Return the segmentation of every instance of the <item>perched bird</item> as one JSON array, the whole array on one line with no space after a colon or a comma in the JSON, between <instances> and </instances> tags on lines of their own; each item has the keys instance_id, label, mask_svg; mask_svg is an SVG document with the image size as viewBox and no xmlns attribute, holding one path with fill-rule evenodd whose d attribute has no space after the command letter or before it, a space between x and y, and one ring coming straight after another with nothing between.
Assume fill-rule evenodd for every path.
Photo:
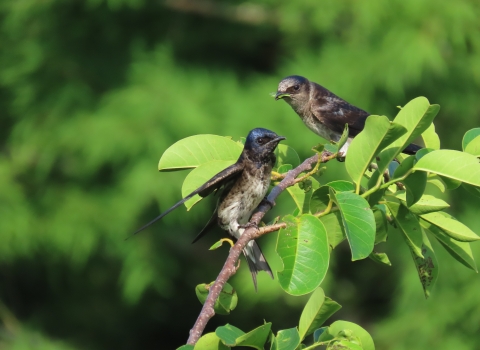
<instances>
[{"instance_id":1,"label":"perched bird","mask_svg":"<svg viewBox=\"0 0 480 350\"><path fill-rule=\"evenodd\" d=\"M250 131L248 135L242 152L236 163L228 167L214 176L204 184L167 210L135 232L135 234L143 230L181 205L196 194L204 197L217 190L223 188L215 212L205 227L193 241L197 241L215 222L232 236L238 239L244 231L254 210L264 198L270 185L271 172L276 160L274 151L280 141L286 139L269 130L261 128L257 128ZM259 270L266 271L273 279L273 274L257 243L251 240L243 251L253 278L255 289L257 289L256 276Z\"/></svg>"},{"instance_id":2,"label":"perched bird","mask_svg":"<svg viewBox=\"0 0 480 350\"><path fill-rule=\"evenodd\" d=\"M346 154L349 145L354 137L363 130L367 118L370 114L363 110L350 104L319 84L312 82L301 76L292 75L285 78L280 81L275 98L277 100L282 99L286 101L300 117L306 126L315 133L328 140L338 141L343 133L346 124L348 124L349 130L349 137L346 143L340 151ZM409 144L402 152L409 154L415 154L421 147L414 144Z\"/></svg>"}]
</instances>

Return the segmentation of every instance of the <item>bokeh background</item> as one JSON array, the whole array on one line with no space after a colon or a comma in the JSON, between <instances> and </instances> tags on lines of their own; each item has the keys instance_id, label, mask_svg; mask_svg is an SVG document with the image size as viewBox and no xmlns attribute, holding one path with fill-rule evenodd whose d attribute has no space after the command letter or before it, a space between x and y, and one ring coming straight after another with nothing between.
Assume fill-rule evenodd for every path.
<instances>
[{"instance_id":1,"label":"bokeh background","mask_svg":"<svg viewBox=\"0 0 480 350\"><path fill-rule=\"evenodd\" d=\"M183 207L137 237L124 241L134 230L179 199L181 184L186 172L157 173L157 162L167 147L183 137L205 133L243 137L254 127L266 127L288 137L287 143L304 159L321 139L306 129L288 105L271 97L280 79L291 74L304 75L371 113L394 117L397 107L422 94L442 107L435 124L444 148L460 149L463 132L480 125L480 3L476 0L401 0L341 1L145 0L2 0L0 10L0 349L172 349L184 343L201 307L193 291L196 284L213 281L227 255L227 247L209 253L208 247L222 235L220 229L193 246L189 243L208 218L215 201L204 200L187 213ZM439 245L433 245L441 262L440 278L432 296L426 301L407 247L393 234L381 248L389 254L393 267L383 267L369 260L352 263L347 245L343 244L333 252L330 271L323 285L328 295L344 306L335 317L359 323L373 334L378 349L480 349L480 277L448 256ZM208 332L227 322L247 331L271 320L274 330L295 327L306 297L290 297L263 273L259 278L259 293L255 293L245 265L231 281L240 297L238 308L229 316L218 316L208 325ZM446 196L453 203L450 212L480 234L479 204L461 187ZM276 233L260 239L273 269L282 269L274 250ZM330 164L325 179L344 176L343 164ZM289 212L292 203L279 197L277 212ZM473 244L475 256L480 259L480 243Z\"/></svg>"}]
</instances>

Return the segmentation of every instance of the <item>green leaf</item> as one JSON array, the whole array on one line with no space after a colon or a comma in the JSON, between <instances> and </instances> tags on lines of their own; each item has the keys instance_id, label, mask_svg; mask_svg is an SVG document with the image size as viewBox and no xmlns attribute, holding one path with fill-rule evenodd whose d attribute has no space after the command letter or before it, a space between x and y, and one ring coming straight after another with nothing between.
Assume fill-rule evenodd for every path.
<instances>
[{"instance_id":1,"label":"green leaf","mask_svg":"<svg viewBox=\"0 0 480 350\"><path fill-rule=\"evenodd\" d=\"M407 244L411 250L417 257L423 258L422 251L422 230L418 221L417 217L410 212L407 208L400 204L396 202L387 201L386 204L391 213Z\"/></svg>"},{"instance_id":2,"label":"green leaf","mask_svg":"<svg viewBox=\"0 0 480 350\"><path fill-rule=\"evenodd\" d=\"M475 139L480 136L480 128L475 128L466 132L463 138L462 143L462 148L465 152L465 150L469 143L470 143Z\"/></svg>"},{"instance_id":3,"label":"green leaf","mask_svg":"<svg viewBox=\"0 0 480 350\"><path fill-rule=\"evenodd\" d=\"M375 238L375 230L376 228L374 215L367 201L357 194L350 192L341 192L335 193L331 189L330 196L336 203L340 210L343 225L352 253L352 261L367 258L373 249Z\"/></svg>"},{"instance_id":4,"label":"green leaf","mask_svg":"<svg viewBox=\"0 0 480 350\"><path fill-rule=\"evenodd\" d=\"M340 338L354 342L358 340L363 350L374 350L375 348L373 340L369 333L364 329L358 325L354 323L346 321L337 321L330 325L327 330L322 333L318 339L319 342L322 342Z\"/></svg>"},{"instance_id":5,"label":"green leaf","mask_svg":"<svg viewBox=\"0 0 480 350\"><path fill-rule=\"evenodd\" d=\"M336 342L328 349L335 349L342 350L340 349L359 350L363 350L363 348L359 345L354 342L352 342L345 340L341 340Z\"/></svg>"},{"instance_id":6,"label":"green leaf","mask_svg":"<svg viewBox=\"0 0 480 350\"><path fill-rule=\"evenodd\" d=\"M342 217L340 211L335 211L323 216L319 217L320 221L322 222L327 232L329 246L333 249L346 239L346 235L342 221Z\"/></svg>"},{"instance_id":7,"label":"green leaf","mask_svg":"<svg viewBox=\"0 0 480 350\"><path fill-rule=\"evenodd\" d=\"M314 339L314 343L316 343L318 342L321 335L328 330L328 327L322 327L314 331L313 337Z\"/></svg>"},{"instance_id":8,"label":"green leaf","mask_svg":"<svg viewBox=\"0 0 480 350\"><path fill-rule=\"evenodd\" d=\"M468 144L464 150L464 152L471 154L478 157L480 156L480 136L478 136L469 143Z\"/></svg>"},{"instance_id":9,"label":"green leaf","mask_svg":"<svg viewBox=\"0 0 480 350\"><path fill-rule=\"evenodd\" d=\"M230 314L232 310L236 308L238 301L238 297L236 292L230 284L226 283L225 284L219 296L214 305L214 310L217 314L226 315ZM204 284L200 284L196 286L195 290L197 297L203 305L208 296L209 290L210 285Z\"/></svg>"},{"instance_id":10,"label":"green leaf","mask_svg":"<svg viewBox=\"0 0 480 350\"><path fill-rule=\"evenodd\" d=\"M213 135L195 135L178 141L167 149L163 154L159 162L158 167L158 171L167 171L178 170L188 168L194 168L211 161L231 161L231 165L237 160L243 150L243 146L240 143L233 141L228 137Z\"/></svg>"},{"instance_id":11,"label":"green leaf","mask_svg":"<svg viewBox=\"0 0 480 350\"><path fill-rule=\"evenodd\" d=\"M460 242L453 239L447 235L440 229L433 225L428 224L428 223L424 226L425 221L421 221L422 226L426 227L427 231L434 235L436 239L437 239L450 255L465 266L477 272L478 272L474 258L471 250L470 243L466 242Z\"/></svg>"},{"instance_id":12,"label":"green leaf","mask_svg":"<svg viewBox=\"0 0 480 350\"><path fill-rule=\"evenodd\" d=\"M337 192L344 192L353 191L355 190L355 186L352 182L343 180L335 180L337 181L332 181L326 184L325 186L327 186L331 187Z\"/></svg>"},{"instance_id":13,"label":"green leaf","mask_svg":"<svg viewBox=\"0 0 480 350\"><path fill-rule=\"evenodd\" d=\"M287 187L287 192L290 194L301 213L310 213L310 208L309 206L312 194L320 185L319 185L318 181L310 177L309 179L310 185L307 191L299 186L302 183L298 183L293 186Z\"/></svg>"},{"instance_id":14,"label":"green leaf","mask_svg":"<svg viewBox=\"0 0 480 350\"><path fill-rule=\"evenodd\" d=\"M221 339L224 344L230 347L236 345L236 339L241 336L245 334L245 332L244 332L238 328L229 324L227 324L224 326L218 327L215 332L216 336Z\"/></svg>"},{"instance_id":15,"label":"green leaf","mask_svg":"<svg viewBox=\"0 0 480 350\"><path fill-rule=\"evenodd\" d=\"M372 208L374 216L376 226L375 245L381 242L386 242L388 230L388 223L387 218L385 212L377 207ZM327 231L328 233L328 228Z\"/></svg>"},{"instance_id":16,"label":"green leaf","mask_svg":"<svg viewBox=\"0 0 480 350\"><path fill-rule=\"evenodd\" d=\"M346 123L345 126L344 130L339 140L336 145L337 147L336 152L334 153L339 153L340 149L344 146L348 139L349 135L349 130L348 123Z\"/></svg>"},{"instance_id":17,"label":"green leaf","mask_svg":"<svg viewBox=\"0 0 480 350\"><path fill-rule=\"evenodd\" d=\"M480 198L480 188L478 187L477 187L463 183L462 185L469 194L474 196L478 198Z\"/></svg>"},{"instance_id":18,"label":"green leaf","mask_svg":"<svg viewBox=\"0 0 480 350\"><path fill-rule=\"evenodd\" d=\"M380 160L378 164L379 171L382 172L386 169L388 165L402 150L424 132L429 127L440 108L438 105L430 105L428 100L424 97L418 97L407 103L398 113L393 122L399 124L407 129L407 132L390 145L383 151L379 155Z\"/></svg>"},{"instance_id":19,"label":"green leaf","mask_svg":"<svg viewBox=\"0 0 480 350\"><path fill-rule=\"evenodd\" d=\"M476 186L480 186L480 164L478 159L473 155L458 151L452 150L437 150L426 155L415 164L414 169L433 173L452 179Z\"/></svg>"},{"instance_id":20,"label":"green leaf","mask_svg":"<svg viewBox=\"0 0 480 350\"><path fill-rule=\"evenodd\" d=\"M371 115L366 120L364 130L357 135L352 141L349 147L348 154L346 158L346 169L348 173L357 186L357 193L363 175L372 162L376 155L385 147L406 133L406 129L400 125L390 122L387 117Z\"/></svg>"},{"instance_id":21,"label":"green leaf","mask_svg":"<svg viewBox=\"0 0 480 350\"><path fill-rule=\"evenodd\" d=\"M190 345L186 344L188 345L183 345L176 349L179 350L194 350L194 346L192 345Z\"/></svg>"},{"instance_id":22,"label":"green leaf","mask_svg":"<svg viewBox=\"0 0 480 350\"><path fill-rule=\"evenodd\" d=\"M429 127L423 132L422 137L423 140L425 145L425 148L430 148L436 150L440 149L440 140L435 130L435 126L432 122Z\"/></svg>"},{"instance_id":23,"label":"green leaf","mask_svg":"<svg viewBox=\"0 0 480 350\"><path fill-rule=\"evenodd\" d=\"M208 181L217 174L236 162L236 160L232 161L221 161L215 160L203 164L194 169L188 174L183 183L182 188L182 196L185 197L194 191L202 185ZM184 203L188 211L198 202L203 198L199 195L195 195Z\"/></svg>"},{"instance_id":24,"label":"green leaf","mask_svg":"<svg viewBox=\"0 0 480 350\"><path fill-rule=\"evenodd\" d=\"M294 217L290 215L285 216L283 221L288 224L286 228L279 231L276 250L283 262L284 270L277 272L280 285L287 293L294 295L301 295L309 293L316 289L320 284L325 276L329 263L329 249L326 231L323 225L319 219L309 214L305 214L298 217Z\"/></svg>"},{"instance_id":25,"label":"green leaf","mask_svg":"<svg viewBox=\"0 0 480 350\"><path fill-rule=\"evenodd\" d=\"M449 190L454 190L458 188L462 183L461 181L457 180L442 176L439 176L439 177L445 185L445 187Z\"/></svg>"},{"instance_id":26,"label":"green leaf","mask_svg":"<svg viewBox=\"0 0 480 350\"><path fill-rule=\"evenodd\" d=\"M415 164L416 158L413 154L404 159L401 163L395 170L393 174L393 178L399 178L404 176L409 171L412 169L414 164ZM394 163L396 162L391 162Z\"/></svg>"},{"instance_id":27,"label":"green leaf","mask_svg":"<svg viewBox=\"0 0 480 350\"><path fill-rule=\"evenodd\" d=\"M480 239L472 230L462 223L450 215L444 212L439 211L422 215L421 214L421 218L430 223L438 227L444 231L447 235L454 239L458 241L466 242L470 242L475 241Z\"/></svg>"},{"instance_id":28,"label":"green leaf","mask_svg":"<svg viewBox=\"0 0 480 350\"><path fill-rule=\"evenodd\" d=\"M446 188L444 182L442 182L438 176L434 176L436 177L428 177L427 183L429 183L436 187L443 193L444 193Z\"/></svg>"},{"instance_id":29,"label":"green leaf","mask_svg":"<svg viewBox=\"0 0 480 350\"><path fill-rule=\"evenodd\" d=\"M373 251L369 256L372 260L380 264L391 266L392 265L386 253L380 253Z\"/></svg>"},{"instance_id":30,"label":"green leaf","mask_svg":"<svg viewBox=\"0 0 480 350\"><path fill-rule=\"evenodd\" d=\"M275 338L276 345L275 349L278 350L295 350L300 344L300 337L297 328L293 328L289 329L283 330L278 331L276 339Z\"/></svg>"},{"instance_id":31,"label":"green leaf","mask_svg":"<svg viewBox=\"0 0 480 350\"><path fill-rule=\"evenodd\" d=\"M440 211L451 206L446 202L442 200L431 195L423 195L418 202L408 208L413 213L417 215L421 215L426 214L432 212ZM402 202L402 204L406 205L406 195L404 191L400 191L395 194L395 197L399 198Z\"/></svg>"},{"instance_id":32,"label":"green leaf","mask_svg":"<svg viewBox=\"0 0 480 350\"><path fill-rule=\"evenodd\" d=\"M285 164L283 165L282 165L277 168L277 172L282 174L285 173L286 173L294 168L293 167L291 164Z\"/></svg>"},{"instance_id":33,"label":"green leaf","mask_svg":"<svg viewBox=\"0 0 480 350\"><path fill-rule=\"evenodd\" d=\"M268 337L271 331L271 323L267 323L241 336L236 339L236 345L246 347L251 347L259 350L263 350Z\"/></svg>"},{"instance_id":34,"label":"green leaf","mask_svg":"<svg viewBox=\"0 0 480 350\"><path fill-rule=\"evenodd\" d=\"M275 168L278 168L283 165L288 164L292 165L294 169L296 167L300 164L300 159L296 151L291 147L287 145L283 144L280 143L275 150L276 160Z\"/></svg>"},{"instance_id":35,"label":"green leaf","mask_svg":"<svg viewBox=\"0 0 480 350\"><path fill-rule=\"evenodd\" d=\"M194 350L229 350L229 348L225 345L224 345L220 339L216 334L212 332L213 333L208 333L202 336L194 346Z\"/></svg>"},{"instance_id":36,"label":"green leaf","mask_svg":"<svg viewBox=\"0 0 480 350\"><path fill-rule=\"evenodd\" d=\"M422 252L423 258L419 257L412 251L411 251L417 270L426 298L430 296L433 287L438 277L438 262L435 255L427 236L422 229Z\"/></svg>"},{"instance_id":37,"label":"green leaf","mask_svg":"<svg viewBox=\"0 0 480 350\"><path fill-rule=\"evenodd\" d=\"M406 188L406 203L408 207L413 205L418 202L423 195L426 187L427 179L427 173L418 171L412 173L404 179L402 181Z\"/></svg>"},{"instance_id":38,"label":"green leaf","mask_svg":"<svg viewBox=\"0 0 480 350\"><path fill-rule=\"evenodd\" d=\"M298 330L299 330L300 339L303 340L307 336L312 333L330 317L342 307L339 304L324 295L324 291L320 288L317 288L312 294L309 299L303 310L300 318Z\"/></svg>"}]
</instances>

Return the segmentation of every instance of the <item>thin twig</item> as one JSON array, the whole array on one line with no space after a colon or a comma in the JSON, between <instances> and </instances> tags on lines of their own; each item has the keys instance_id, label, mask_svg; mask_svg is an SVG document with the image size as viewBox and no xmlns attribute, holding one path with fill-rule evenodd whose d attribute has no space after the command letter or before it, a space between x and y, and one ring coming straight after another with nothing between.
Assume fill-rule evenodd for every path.
<instances>
[{"instance_id":1,"label":"thin twig","mask_svg":"<svg viewBox=\"0 0 480 350\"><path fill-rule=\"evenodd\" d=\"M214 309L214 305L228 279L236 273L236 264L243 250L251 239L255 239L265 234L276 231L287 226L284 222L260 228L257 227L266 213L271 209L274 204L276 199L287 187L292 186L296 183L296 179L301 173L311 170L313 164L317 164L316 169L319 163L324 163L334 158L331 153L323 152L319 158L319 153L307 159L297 167L287 172L283 180L273 188L265 200L258 206L249 223L251 226L247 228L231 249L224 265L214 283L210 286L208 296L196 321L190 333L187 343L193 345L199 340L208 322L215 314Z\"/></svg>"}]
</instances>

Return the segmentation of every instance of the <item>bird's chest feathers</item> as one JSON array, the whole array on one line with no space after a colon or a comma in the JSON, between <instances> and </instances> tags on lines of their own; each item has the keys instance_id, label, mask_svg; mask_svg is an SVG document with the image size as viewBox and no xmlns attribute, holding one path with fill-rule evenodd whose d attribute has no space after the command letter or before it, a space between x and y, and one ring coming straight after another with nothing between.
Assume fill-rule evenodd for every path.
<instances>
[{"instance_id":1,"label":"bird's chest feathers","mask_svg":"<svg viewBox=\"0 0 480 350\"><path fill-rule=\"evenodd\" d=\"M219 223L222 228L231 232L235 231L239 224L244 224L248 222L253 211L260 203L265 196L270 183L271 165L263 165L259 168L245 169L240 177L229 192L218 208Z\"/></svg>"}]
</instances>

